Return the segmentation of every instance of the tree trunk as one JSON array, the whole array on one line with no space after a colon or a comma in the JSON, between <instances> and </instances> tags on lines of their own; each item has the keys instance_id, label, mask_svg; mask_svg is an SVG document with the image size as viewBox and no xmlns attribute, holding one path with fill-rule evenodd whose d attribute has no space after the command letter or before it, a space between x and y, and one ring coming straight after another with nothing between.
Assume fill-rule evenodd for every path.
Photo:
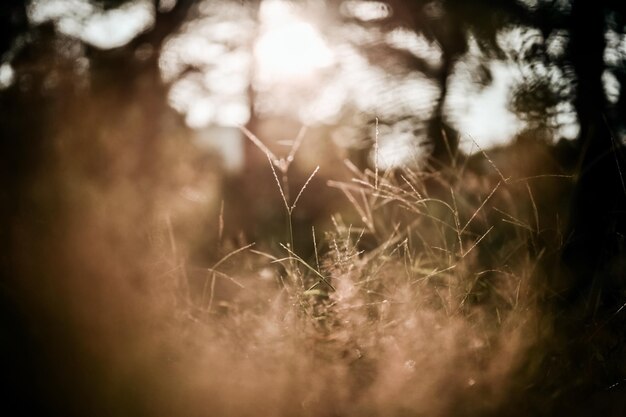
<instances>
[{"instance_id":1,"label":"tree trunk","mask_svg":"<svg viewBox=\"0 0 626 417\"><path fill-rule=\"evenodd\" d=\"M604 1L577 0L572 3L570 52L571 62L577 78L575 106L580 126L578 142L581 153L579 164L579 176L572 199L568 234L563 256L564 264L570 271L572 280L567 296L588 298L595 287L605 293L616 284L616 263L623 252L625 227L626 197L621 168L626 166L621 150L612 134L612 128L605 116L607 107L602 78L605 67L604 59L606 23Z\"/></svg>"},{"instance_id":2,"label":"tree trunk","mask_svg":"<svg viewBox=\"0 0 626 417\"><path fill-rule=\"evenodd\" d=\"M431 118L428 124L428 133L429 137L433 142L433 150L431 156L432 164L436 167L449 165L453 160L458 148L458 135L456 131L445 122L445 103L448 93L448 83L454 64L456 58L444 50L440 74L437 80L440 88L440 93Z\"/></svg>"},{"instance_id":3,"label":"tree trunk","mask_svg":"<svg viewBox=\"0 0 626 417\"><path fill-rule=\"evenodd\" d=\"M437 29L436 37L441 44L442 54L442 63L436 80L439 85L440 93L428 126L428 134L434 145L431 157L431 162L435 168L452 164L457 153L459 140L458 133L445 121L445 104L448 94L449 81L452 74L457 60L467 49L467 43L466 34L462 26L461 22L451 16L449 21Z\"/></svg>"}]
</instances>

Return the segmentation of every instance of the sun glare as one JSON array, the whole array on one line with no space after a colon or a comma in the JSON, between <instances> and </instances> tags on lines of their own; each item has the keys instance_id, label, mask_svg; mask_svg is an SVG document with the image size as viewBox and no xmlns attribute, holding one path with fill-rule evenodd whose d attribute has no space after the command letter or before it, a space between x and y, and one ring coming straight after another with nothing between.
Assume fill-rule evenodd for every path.
<instances>
[{"instance_id":1,"label":"sun glare","mask_svg":"<svg viewBox=\"0 0 626 417\"><path fill-rule=\"evenodd\" d=\"M316 28L311 24L300 19L293 11L291 6L283 1L272 0L263 2L261 13L262 25L261 34L255 46L255 57L257 65L257 76L261 82L275 82L279 80L290 80L306 78L318 70L333 65L333 54Z\"/></svg>"}]
</instances>

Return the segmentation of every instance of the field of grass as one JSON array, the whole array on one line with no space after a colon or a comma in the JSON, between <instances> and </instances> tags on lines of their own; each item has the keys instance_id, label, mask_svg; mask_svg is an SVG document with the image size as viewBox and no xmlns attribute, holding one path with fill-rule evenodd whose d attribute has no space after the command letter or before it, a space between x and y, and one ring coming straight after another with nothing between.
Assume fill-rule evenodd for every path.
<instances>
[{"instance_id":1,"label":"field of grass","mask_svg":"<svg viewBox=\"0 0 626 417\"><path fill-rule=\"evenodd\" d=\"M310 229L312 253L302 253L294 243L292 216L311 182L320 180L314 170L299 192L288 193L290 156L281 160L259 142L275 182L258 186L274 187L284 206L285 226L278 246L223 237L223 225L230 212L222 210L214 221L214 262L208 267L191 264L183 232L192 228L171 207L166 193L146 192L136 182L88 177L90 166L62 163L29 182L12 230L15 281L9 284L19 300L2 303L15 328L4 335L15 370L11 402L21 415L136 416L435 416L624 415L621 381L615 379L624 368L619 314L596 315L592 299L567 303L568 277L559 263L575 171L564 168L553 145L521 141L506 148L476 152L472 157L459 157L446 169L360 170L347 160L351 181L328 180L328 185L345 193L347 209L333 216L331 229Z\"/></svg>"}]
</instances>

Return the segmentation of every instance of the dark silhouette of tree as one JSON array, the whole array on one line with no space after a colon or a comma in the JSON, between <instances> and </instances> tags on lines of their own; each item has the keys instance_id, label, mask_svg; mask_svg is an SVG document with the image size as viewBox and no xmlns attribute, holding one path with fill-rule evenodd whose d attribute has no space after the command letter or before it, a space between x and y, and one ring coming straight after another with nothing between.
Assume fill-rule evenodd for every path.
<instances>
[{"instance_id":1,"label":"dark silhouette of tree","mask_svg":"<svg viewBox=\"0 0 626 417\"><path fill-rule=\"evenodd\" d=\"M531 12L534 18L530 28L538 29L542 36L531 45L524 56L519 56L521 65L533 65L537 63L558 68L562 75L562 79L546 81L538 75L526 80L513 98L517 108L527 105L539 111L536 116L541 117L561 103L566 102L572 104L580 129L575 144L578 150L577 183L570 207L567 241L564 248L563 261L570 271L566 274L573 280L566 285L572 297L588 296L592 287L604 288L603 292L616 285L614 273L607 274L608 264L616 268L615 261L624 250L623 236L625 231L626 189L623 177L624 153L620 137L624 126L624 83L625 79L624 55L613 46L609 49L607 41L611 29L618 37L624 33L624 7L621 2L604 0L591 2L580 0L573 0L568 2L543 2ZM618 96L614 103L607 99L603 77L610 72L617 80L619 88ZM547 40L559 32L567 43L562 53L555 55L547 54ZM607 52L614 56L613 63L606 60ZM539 95L533 99L528 95L537 91Z\"/></svg>"}]
</instances>

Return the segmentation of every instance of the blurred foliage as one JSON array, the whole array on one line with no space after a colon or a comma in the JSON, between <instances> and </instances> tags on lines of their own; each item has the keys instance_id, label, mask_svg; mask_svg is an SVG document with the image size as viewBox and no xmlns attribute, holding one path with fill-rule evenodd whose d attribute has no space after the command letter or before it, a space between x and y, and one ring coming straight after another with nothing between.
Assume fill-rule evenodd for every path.
<instances>
[{"instance_id":1,"label":"blurred foliage","mask_svg":"<svg viewBox=\"0 0 626 417\"><path fill-rule=\"evenodd\" d=\"M580 1L539 1L532 4L511 0L471 1L415 1L405 2L327 2L322 9L343 25L355 24L389 34L401 27L412 32L440 54L422 54L388 43L363 46L363 52L383 67L390 62L400 62L407 73L417 72L438 87L425 127L414 114L399 115L393 120L380 120L381 127L411 123L414 129L401 132L405 137L426 137L432 147L433 165L454 161L460 136L450 122L446 101L450 93L450 82L462 57L478 54L470 79L484 88L494 80L488 63L496 59L517 65L523 77L510 92L509 107L541 135L577 121L580 127L578 146L584 189L595 189L598 183L606 184L607 193L594 192L591 199L583 190L572 204L572 233L576 242L603 240L604 234L620 235L623 222L601 214L620 211L622 204L619 166L607 160L602 170L592 170L598 158L621 157L614 149L621 140L625 99L621 83L626 79L623 53L624 7L620 2L606 0L593 5ZM106 178L107 170L148 177L162 169L157 142L172 136L191 137L192 133L168 104L168 95L175 79L164 81L159 66L160 54L167 40L182 30L204 4L190 0L149 2L155 21L123 46L104 49L62 31L60 17L36 24L29 21L29 9L38 3L10 0L1 5L1 48L6 85L0 93L3 107L9 110L2 114L2 159L6 207L14 206L25 178L55 158L55 138L67 130L72 132L91 169ZM238 218L243 219L247 210L260 194L241 177L231 183L248 193ZM380 12L377 18L367 19L346 12L348 5L375 4ZM94 13L117 9L129 1L93 1ZM262 118L254 110L254 85L248 88L251 114L250 126L261 130ZM123 131L136 151L124 152L122 143L110 139L109 131ZM264 165L263 155L247 150L246 156L258 169ZM135 155L143 160L124 165L117 154ZM501 37L509 29L518 29L517 38L507 44ZM613 81L610 101L604 91L608 74ZM297 184L302 184L311 168L298 173ZM262 214L254 212L249 223L259 225ZM363 165L371 164L371 158L360 155ZM176 77L188 76L191 69L183 69ZM280 219L280 214L266 214L265 219ZM251 9L259 8L259 2L246 2ZM364 135L371 139L372 122ZM329 210L315 209L323 217ZM575 231L592 238L575 237Z\"/></svg>"}]
</instances>

